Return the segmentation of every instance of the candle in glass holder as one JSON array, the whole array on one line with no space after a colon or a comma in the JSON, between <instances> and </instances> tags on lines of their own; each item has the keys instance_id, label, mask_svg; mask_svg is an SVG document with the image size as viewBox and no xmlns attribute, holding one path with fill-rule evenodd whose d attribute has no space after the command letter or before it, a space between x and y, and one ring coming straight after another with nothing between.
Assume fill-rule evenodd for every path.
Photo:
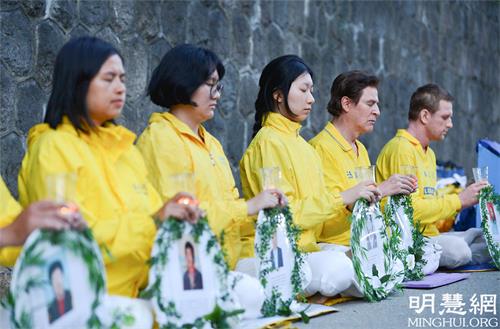
<instances>
[{"instance_id":1,"label":"candle in glass holder","mask_svg":"<svg viewBox=\"0 0 500 329\"><path fill-rule=\"evenodd\" d=\"M181 192L185 192L190 194L194 196L195 194L195 178L193 173L188 172L184 173L175 174L170 176L170 181L171 187L175 194ZM187 197L181 197L177 202L178 204L191 205L198 205L197 201L191 198Z\"/></svg>"},{"instance_id":2,"label":"candle in glass holder","mask_svg":"<svg viewBox=\"0 0 500 329\"><path fill-rule=\"evenodd\" d=\"M474 180L476 183L482 181L488 181L488 167L486 166L484 167L478 167L472 168L473 176L474 176Z\"/></svg>"},{"instance_id":3,"label":"candle in glass holder","mask_svg":"<svg viewBox=\"0 0 500 329\"><path fill-rule=\"evenodd\" d=\"M371 166L366 166L356 167L354 173L355 171L355 177L358 182L368 181L372 181L375 182L375 165L369 165Z\"/></svg>"},{"instance_id":4,"label":"candle in glass holder","mask_svg":"<svg viewBox=\"0 0 500 329\"><path fill-rule=\"evenodd\" d=\"M262 190L273 189L275 189L280 187L281 175L281 171L279 167L266 167L260 169Z\"/></svg>"},{"instance_id":5,"label":"candle in glass holder","mask_svg":"<svg viewBox=\"0 0 500 329\"><path fill-rule=\"evenodd\" d=\"M59 210L62 215L68 215L74 213L78 211L78 207L76 203L76 178L77 178L75 173L55 173L47 176L45 180L46 184L46 198L59 204L61 204L61 208Z\"/></svg>"}]
</instances>

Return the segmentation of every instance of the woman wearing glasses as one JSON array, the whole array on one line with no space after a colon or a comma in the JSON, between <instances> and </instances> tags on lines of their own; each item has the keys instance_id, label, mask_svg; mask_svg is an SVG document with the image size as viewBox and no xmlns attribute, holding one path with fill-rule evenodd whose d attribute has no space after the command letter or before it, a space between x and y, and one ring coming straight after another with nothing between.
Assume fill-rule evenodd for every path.
<instances>
[{"instance_id":1,"label":"woman wearing glasses","mask_svg":"<svg viewBox=\"0 0 500 329\"><path fill-rule=\"evenodd\" d=\"M228 160L219 141L203 127L203 123L213 118L224 86L220 81L224 77L225 69L221 61L212 51L188 44L175 47L167 52L154 72L148 87L148 93L153 103L166 109L164 113L153 113L148 126L140 137L137 144L146 161L152 182L165 201L176 192L169 181L173 175L184 173L193 173L195 182L194 193L200 202L200 207L206 211L209 224L214 233L220 237L224 231L223 247L226 253L229 266L233 269L238 259L241 248L239 231L240 223L246 220L248 216L257 214L259 210L280 205L286 202L281 192L277 190L267 190L246 201L239 196ZM259 285L252 281L250 285ZM253 292L257 295L258 289Z\"/></svg>"}]
</instances>

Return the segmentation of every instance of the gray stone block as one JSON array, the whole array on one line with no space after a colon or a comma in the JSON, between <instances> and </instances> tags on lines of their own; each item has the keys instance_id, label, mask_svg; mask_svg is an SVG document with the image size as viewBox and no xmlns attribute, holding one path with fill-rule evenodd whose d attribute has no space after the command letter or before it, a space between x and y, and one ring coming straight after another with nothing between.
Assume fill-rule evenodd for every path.
<instances>
[{"instance_id":1,"label":"gray stone block","mask_svg":"<svg viewBox=\"0 0 500 329\"><path fill-rule=\"evenodd\" d=\"M109 1L79 1L79 17L81 22L86 25L89 29L94 30L98 30L108 22L108 20L111 16L111 10Z\"/></svg>"},{"instance_id":2,"label":"gray stone block","mask_svg":"<svg viewBox=\"0 0 500 329\"><path fill-rule=\"evenodd\" d=\"M14 128L15 116L15 110L14 106L15 102L14 94L15 96L16 86L15 81L13 77L8 70L3 64L0 64L0 136L1 136L12 130Z\"/></svg>"},{"instance_id":3,"label":"gray stone block","mask_svg":"<svg viewBox=\"0 0 500 329\"><path fill-rule=\"evenodd\" d=\"M188 17L188 11L189 1L168 1L162 4L161 9L161 17L164 18L160 21L162 25L162 29L163 33L167 36L167 40L174 46L184 41L186 34L186 22L192 21L192 17Z\"/></svg>"},{"instance_id":4,"label":"gray stone block","mask_svg":"<svg viewBox=\"0 0 500 329\"><path fill-rule=\"evenodd\" d=\"M209 23L207 6L202 3L198 1L191 1L188 12L189 18L187 21L187 34L186 39L189 43L193 43L202 46L208 47L209 41L209 30L210 28Z\"/></svg>"},{"instance_id":5,"label":"gray stone block","mask_svg":"<svg viewBox=\"0 0 500 329\"><path fill-rule=\"evenodd\" d=\"M22 2L21 1L21 6L27 16L37 18L45 15L45 5L46 7L45 1L41 0L26 0Z\"/></svg>"},{"instance_id":6,"label":"gray stone block","mask_svg":"<svg viewBox=\"0 0 500 329\"><path fill-rule=\"evenodd\" d=\"M50 16L57 22L58 22L65 31L70 30L77 22L77 15L78 17L77 8L77 0L56 0L52 2L50 8Z\"/></svg>"},{"instance_id":7,"label":"gray stone block","mask_svg":"<svg viewBox=\"0 0 500 329\"><path fill-rule=\"evenodd\" d=\"M18 8L20 4L18 0L4 0L0 2L0 11L9 11L14 10Z\"/></svg>"},{"instance_id":8,"label":"gray stone block","mask_svg":"<svg viewBox=\"0 0 500 329\"><path fill-rule=\"evenodd\" d=\"M0 137L0 174L9 188L13 196L16 198L18 197L17 188L17 178L21 162L24 155L23 138L14 132L8 134Z\"/></svg>"},{"instance_id":9,"label":"gray stone block","mask_svg":"<svg viewBox=\"0 0 500 329\"><path fill-rule=\"evenodd\" d=\"M34 53L33 32L33 28L29 20L25 17L21 11L17 10L12 12L0 12L0 34L2 42L2 47L0 47L0 56L3 61L16 76L25 76L32 70Z\"/></svg>"},{"instance_id":10,"label":"gray stone block","mask_svg":"<svg viewBox=\"0 0 500 329\"><path fill-rule=\"evenodd\" d=\"M258 80L257 82L251 74L245 74L241 76L240 83L240 90L238 104L238 111L243 116L241 117L246 118L254 114L255 109L254 105L259 90L258 85Z\"/></svg>"},{"instance_id":11,"label":"gray stone block","mask_svg":"<svg viewBox=\"0 0 500 329\"><path fill-rule=\"evenodd\" d=\"M232 22L233 30L233 34L232 38L233 42L232 46L236 61L240 66L244 66L248 61L250 53L250 46L251 32L250 23L247 17L246 17L240 13L235 12L233 18Z\"/></svg>"},{"instance_id":12,"label":"gray stone block","mask_svg":"<svg viewBox=\"0 0 500 329\"><path fill-rule=\"evenodd\" d=\"M141 38L134 37L129 40L122 40L122 53L127 54L125 58L125 67L127 74L127 97L131 100L136 100L140 97L145 95L148 81L148 50Z\"/></svg>"},{"instance_id":13,"label":"gray stone block","mask_svg":"<svg viewBox=\"0 0 500 329\"><path fill-rule=\"evenodd\" d=\"M39 25L37 33L39 42L38 43L36 73L37 81L45 88L51 85L51 83L54 65L57 54L62 47L66 40L64 35L60 28L50 20L46 20Z\"/></svg>"},{"instance_id":14,"label":"gray stone block","mask_svg":"<svg viewBox=\"0 0 500 329\"><path fill-rule=\"evenodd\" d=\"M82 25L77 25L71 30L70 35L70 39L85 36L91 35L87 28Z\"/></svg>"},{"instance_id":15,"label":"gray stone block","mask_svg":"<svg viewBox=\"0 0 500 329\"><path fill-rule=\"evenodd\" d=\"M267 36L268 53L270 60L282 55L284 55L283 49L284 47L284 43L283 36L278 26L274 24L271 24L268 31Z\"/></svg>"},{"instance_id":16,"label":"gray stone block","mask_svg":"<svg viewBox=\"0 0 500 329\"><path fill-rule=\"evenodd\" d=\"M240 88L239 77L239 73L236 66L231 62L227 62L224 64L225 68L225 75L222 81L224 88L221 98L219 100L217 110L224 119L226 119L230 116L232 112L238 111L237 106L237 102Z\"/></svg>"},{"instance_id":17,"label":"gray stone block","mask_svg":"<svg viewBox=\"0 0 500 329\"><path fill-rule=\"evenodd\" d=\"M210 10L209 19L209 27L210 25L209 34L209 48L213 51L223 60L230 57L231 47L234 41L231 35L230 25L226 14L222 10L218 9Z\"/></svg>"},{"instance_id":18,"label":"gray stone block","mask_svg":"<svg viewBox=\"0 0 500 329\"><path fill-rule=\"evenodd\" d=\"M159 65L163 56L173 47L164 39L157 39L148 46L148 49L149 63L147 71L148 75L148 79L147 83L149 83L149 81L155 68ZM146 84L145 89L148 89Z\"/></svg>"},{"instance_id":19,"label":"gray stone block","mask_svg":"<svg viewBox=\"0 0 500 329\"><path fill-rule=\"evenodd\" d=\"M44 108L48 100L48 97L34 80L30 79L19 84L15 98L18 100L16 106L17 112L16 125L19 130L26 134L31 127L43 121Z\"/></svg>"}]
</instances>

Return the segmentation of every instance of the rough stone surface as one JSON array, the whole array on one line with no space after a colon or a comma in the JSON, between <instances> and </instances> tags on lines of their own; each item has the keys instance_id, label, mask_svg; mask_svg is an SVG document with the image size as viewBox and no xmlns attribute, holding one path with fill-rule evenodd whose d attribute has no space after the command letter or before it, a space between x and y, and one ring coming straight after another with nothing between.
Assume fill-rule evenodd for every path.
<instances>
[{"instance_id":1,"label":"rough stone surface","mask_svg":"<svg viewBox=\"0 0 500 329\"><path fill-rule=\"evenodd\" d=\"M33 64L33 55L34 45L33 47L35 37L29 20L19 9L13 12L9 11L2 11L0 14L0 33L2 45L0 48L0 59L18 76L24 76L28 74L32 68Z\"/></svg>"},{"instance_id":2,"label":"rough stone surface","mask_svg":"<svg viewBox=\"0 0 500 329\"><path fill-rule=\"evenodd\" d=\"M215 118L205 125L223 144L238 182L238 161L251 139L253 123L253 109L260 73L265 64L278 55L293 53L303 57L315 72L315 105L311 117L304 124L303 135L309 139L322 129L329 117L326 110L331 82L340 72L352 69L363 69L377 74L381 79L379 91L382 113L373 133L362 138L373 161L382 147L398 128L405 126L410 94L420 85L429 82L439 82L455 96L454 126L445 141L433 145L439 160L452 160L468 169L475 164L475 142L481 138L500 140L500 112L497 107L500 102L500 74L499 70L500 46L500 4L495 1L426 2L403 1L318 1L182 0L133 1L129 0L28 0L12 1L0 0L0 172L16 196L16 176L24 151L26 134L30 126L41 121L44 107L49 97L54 60L58 50L71 37L92 34L109 41L120 50L125 59L128 90L127 104L119 121L137 134L143 130L151 113L163 110L152 104L144 93L152 71L168 49L181 43L190 42L213 49L226 65L225 87Z\"/></svg>"}]
</instances>

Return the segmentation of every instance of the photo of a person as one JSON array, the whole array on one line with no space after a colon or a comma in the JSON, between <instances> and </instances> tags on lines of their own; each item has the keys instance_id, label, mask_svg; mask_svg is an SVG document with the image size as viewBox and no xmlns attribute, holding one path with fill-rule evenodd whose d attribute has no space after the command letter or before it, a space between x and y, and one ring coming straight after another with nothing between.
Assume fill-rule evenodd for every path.
<instances>
[{"instance_id":1,"label":"photo of a person","mask_svg":"<svg viewBox=\"0 0 500 329\"><path fill-rule=\"evenodd\" d=\"M486 205L491 223L490 227L493 235L498 235L498 230L496 217L494 208L494 204L491 202L487 202Z\"/></svg>"},{"instance_id":2,"label":"photo of a person","mask_svg":"<svg viewBox=\"0 0 500 329\"><path fill-rule=\"evenodd\" d=\"M273 238L272 239L272 244L271 257L272 269L276 269L282 267L283 267L283 261L282 250L278 245L277 238L277 234L274 234Z\"/></svg>"},{"instance_id":3,"label":"photo of a person","mask_svg":"<svg viewBox=\"0 0 500 329\"><path fill-rule=\"evenodd\" d=\"M48 309L49 323L52 323L63 315L70 311L72 308L72 299L71 292L64 287L64 272L63 267L61 262L57 260L52 263L49 268L48 274L52 289L55 297L53 301L49 304Z\"/></svg>"},{"instance_id":4,"label":"photo of a person","mask_svg":"<svg viewBox=\"0 0 500 329\"><path fill-rule=\"evenodd\" d=\"M195 251L192 243L188 241L185 244L184 250L185 256L186 266L186 270L183 276L183 284L184 290L196 290L203 289L203 281L201 272L196 269L195 264Z\"/></svg>"}]
</instances>

